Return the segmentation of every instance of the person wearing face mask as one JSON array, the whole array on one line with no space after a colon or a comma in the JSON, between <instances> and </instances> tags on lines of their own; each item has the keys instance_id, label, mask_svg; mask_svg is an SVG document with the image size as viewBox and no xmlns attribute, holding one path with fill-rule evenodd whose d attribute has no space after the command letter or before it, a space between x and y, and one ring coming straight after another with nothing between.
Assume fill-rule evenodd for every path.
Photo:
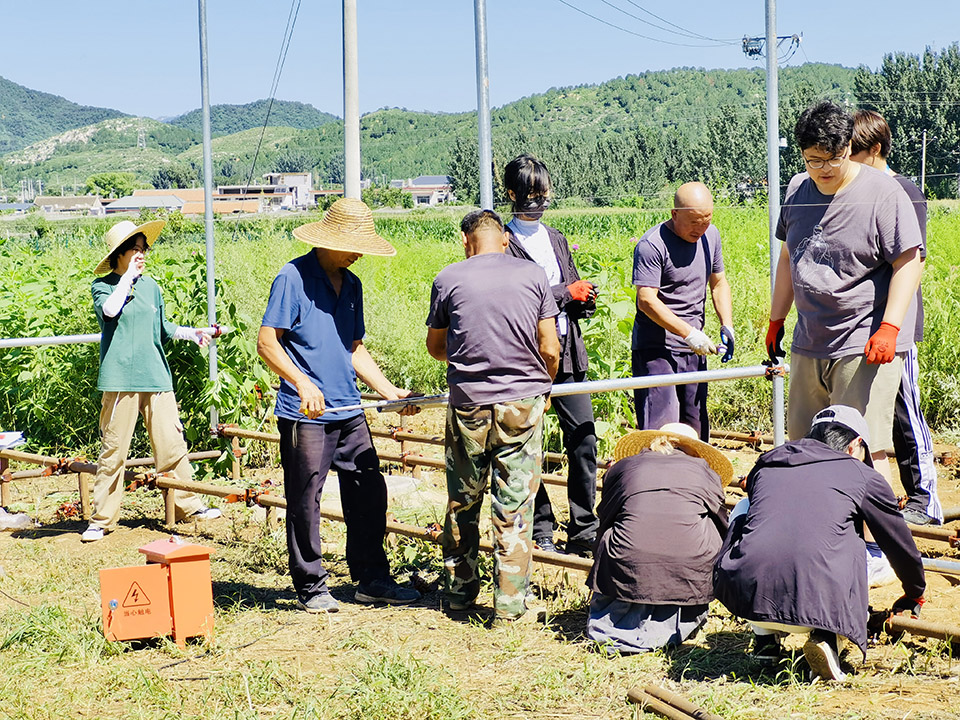
<instances>
[{"instance_id":1,"label":"person wearing face mask","mask_svg":"<svg viewBox=\"0 0 960 720\"><path fill-rule=\"evenodd\" d=\"M691 182L680 186L676 191L670 219L651 228L638 241L634 252L633 283L637 288L637 309L632 338L633 375L639 377L706 370L706 356L723 350L722 362L726 363L734 357L734 341L731 290L725 275L720 233L712 223L713 201L710 191L702 182ZM706 405L707 383L634 390L634 395L639 429L656 429L669 422L682 422L694 428L703 441L709 441L709 424ZM704 333L706 291L708 286L714 308L721 324L719 346Z\"/></svg>"},{"instance_id":2,"label":"person wearing face mask","mask_svg":"<svg viewBox=\"0 0 960 720\"><path fill-rule=\"evenodd\" d=\"M203 347L211 337L203 330L177 325L165 318L163 298L158 284L144 273L146 256L165 224L161 219L136 226L132 221L123 221L113 226L104 236L109 252L94 270L98 277L92 284L93 305L101 331L98 389L103 392L100 421L102 444L93 491L93 517L80 539L84 542L99 541L116 526L121 506L124 465L138 415L143 416L156 461L157 473L172 472L179 480L190 481L193 475L163 345L171 339L192 341ZM177 519L214 519L221 516L220 510L206 507L197 495L177 490L174 495Z\"/></svg>"},{"instance_id":3,"label":"person wearing face mask","mask_svg":"<svg viewBox=\"0 0 960 720\"><path fill-rule=\"evenodd\" d=\"M561 344L560 366L554 383L582 382L586 379L587 355L578 321L592 316L596 309L597 288L591 282L581 279L573 259L567 240L561 232L541 222L543 213L550 205L551 178L544 163L530 155L524 153L508 163L504 172L504 186L512 204L513 218L506 226L509 240L506 254L536 263L545 271L559 312L556 319L557 334ZM567 491L569 508L566 551L584 556L591 556L599 521L594 510L596 498L596 453L597 443L592 404L589 394L552 398L552 406L557 415L568 461ZM534 513L534 541L541 550L557 552L553 537L555 517L546 488L541 484L537 494Z\"/></svg>"}]
</instances>

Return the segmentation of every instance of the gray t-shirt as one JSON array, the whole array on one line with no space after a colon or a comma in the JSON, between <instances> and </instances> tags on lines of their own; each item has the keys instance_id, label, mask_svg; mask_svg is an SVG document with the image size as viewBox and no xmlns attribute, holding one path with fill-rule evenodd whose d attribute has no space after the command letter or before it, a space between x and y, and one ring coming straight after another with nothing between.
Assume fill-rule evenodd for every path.
<instances>
[{"instance_id":1,"label":"gray t-shirt","mask_svg":"<svg viewBox=\"0 0 960 720\"><path fill-rule=\"evenodd\" d=\"M557 316L558 309L543 269L537 264L499 253L488 253L474 256L444 268L434 280L427 324L432 329L447 329L447 377L450 393L450 404L455 407L477 406L523 399L550 393L552 382L539 351L538 324L540 320Z\"/></svg>"},{"instance_id":2,"label":"gray t-shirt","mask_svg":"<svg viewBox=\"0 0 960 720\"><path fill-rule=\"evenodd\" d=\"M927 255L927 239L926 235L927 215L927 201L921 190L909 179L900 175L893 176L900 184L909 197L915 211L919 225L923 244L921 248L921 257L925 259ZM912 313L916 310L916 324L914 334L915 343L923 340L923 323L924 317L922 295L922 289L918 287L917 293L907 312Z\"/></svg>"},{"instance_id":3,"label":"gray t-shirt","mask_svg":"<svg viewBox=\"0 0 960 720\"><path fill-rule=\"evenodd\" d=\"M806 172L794 176L788 186L776 232L778 238L785 240L790 257L790 267L798 318L793 337L792 351L815 358L835 358L861 354L871 335L879 329L885 309L893 262L905 251L922 246L918 222L909 198L894 178L862 164L858 176L838 194L832 196L821 194ZM904 318L897 342L897 352L906 351L913 344L916 315L908 312Z\"/></svg>"},{"instance_id":4,"label":"gray t-shirt","mask_svg":"<svg viewBox=\"0 0 960 720\"><path fill-rule=\"evenodd\" d=\"M632 280L634 286L659 288L658 297L673 313L696 329L702 330L704 325L704 304L710 275L724 272L721 237L718 230L712 223L698 242L692 243L677 236L664 222L653 227L642 236L635 247ZM678 352L692 352L681 337L664 329L643 313L638 311L633 325L632 349L651 349L667 347Z\"/></svg>"}]
</instances>

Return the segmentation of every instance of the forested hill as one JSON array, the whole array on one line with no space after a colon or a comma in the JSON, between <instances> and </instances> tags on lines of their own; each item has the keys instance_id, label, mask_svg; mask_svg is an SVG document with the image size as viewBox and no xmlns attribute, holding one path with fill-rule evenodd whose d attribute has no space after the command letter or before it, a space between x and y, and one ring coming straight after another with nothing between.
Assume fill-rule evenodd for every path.
<instances>
[{"instance_id":1,"label":"forested hill","mask_svg":"<svg viewBox=\"0 0 960 720\"><path fill-rule=\"evenodd\" d=\"M339 119L335 116L319 110L311 105L300 102L275 100L271 108L269 100L259 100L245 105L218 104L211 107L211 133L215 136L227 135L263 126L269 108L269 125L276 127L290 127L300 129L316 128ZM167 121L171 124L193 131L199 136L201 132L202 114L199 108Z\"/></svg>"},{"instance_id":2,"label":"forested hill","mask_svg":"<svg viewBox=\"0 0 960 720\"><path fill-rule=\"evenodd\" d=\"M123 117L124 113L110 109L79 105L59 96L30 89L0 77L0 155L26 147L32 143L72 129L96 123L109 118Z\"/></svg>"}]
</instances>

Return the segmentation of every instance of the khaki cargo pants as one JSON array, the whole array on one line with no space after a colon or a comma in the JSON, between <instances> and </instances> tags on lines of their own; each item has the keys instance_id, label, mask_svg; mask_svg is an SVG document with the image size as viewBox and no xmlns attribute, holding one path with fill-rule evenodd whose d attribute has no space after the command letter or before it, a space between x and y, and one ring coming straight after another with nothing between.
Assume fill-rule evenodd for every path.
<instances>
[{"instance_id":1,"label":"khaki cargo pants","mask_svg":"<svg viewBox=\"0 0 960 720\"><path fill-rule=\"evenodd\" d=\"M156 461L156 472L172 472L179 480L190 481L194 471L187 458L188 452L174 392L107 392L103 393L100 421L102 444L93 491L93 516L89 524L109 530L116 525L120 510L123 491L123 479L124 465L139 414L143 416ZM194 493L174 491L177 519L182 519L204 508L203 500Z\"/></svg>"}]
</instances>

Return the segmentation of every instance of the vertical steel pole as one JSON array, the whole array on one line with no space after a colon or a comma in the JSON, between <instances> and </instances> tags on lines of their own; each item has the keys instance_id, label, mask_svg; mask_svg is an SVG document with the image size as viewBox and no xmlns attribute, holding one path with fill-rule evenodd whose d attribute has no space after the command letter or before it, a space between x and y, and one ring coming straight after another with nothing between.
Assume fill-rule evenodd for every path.
<instances>
[{"instance_id":1,"label":"vertical steel pole","mask_svg":"<svg viewBox=\"0 0 960 720\"><path fill-rule=\"evenodd\" d=\"M926 156L927 134L926 130L923 130L922 135L922 148L921 171L921 180L920 189L923 194L926 194L925 186L926 164Z\"/></svg>"},{"instance_id":2,"label":"vertical steel pole","mask_svg":"<svg viewBox=\"0 0 960 720\"><path fill-rule=\"evenodd\" d=\"M215 285L215 261L214 228L212 202L212 162L207 33L206 10L206 0L199 0L200 68L202 103L202 124L205 224L206 255L207 307L208 326L213 326L216 322ZM217 345L216 339L209 342L209 379L212 384L216 382L218 372ZM215 428L219 422L219 413L215 406L210 407L210 420L211 428Z\"/></svg>"},{"instance_id":3,"label":"vertical steel pole","mask_svg":"<svg viewBox=\"0 0 960 720\"><path fill-rule=\"evenodd\" d=\"M492 139L489 92L486 9L486 0L475 0L476 71L477 75L478 117L478 148L480 203L481 209L493 209L492 148Z\"/></svg>"},{"instance_id":4,"label":"vertical steel pole","mask_svg":"<svg viewBox=\"0 0 960 720\"><path fill-rule=\"evenodd\" d=\"M773 294L776 272L780 254L780 241L776 238L775 231L780 213L780 181L778 77L778 52L776 22L776 0L766 0L766 104L768 168L767 172L768 184L769 240L771 298ZM785 423L784 380L783 376L774 376L772 383L773 398L772 411L774 446L783 445L785 438Z\"/></svg>"},{"instance_id":5,"label":"vertical steel pole","mask_svg":"<svg viewBox=\"0 0 960 720\"><path fill-rule=\"evenodd\" d=\"M344 197L361 199L361 172L359 96L358 85L358 53L357 8L356 0L343 0L343 66L344 88L344 146L345 168Z\"/></svg>"}]
</instances>

